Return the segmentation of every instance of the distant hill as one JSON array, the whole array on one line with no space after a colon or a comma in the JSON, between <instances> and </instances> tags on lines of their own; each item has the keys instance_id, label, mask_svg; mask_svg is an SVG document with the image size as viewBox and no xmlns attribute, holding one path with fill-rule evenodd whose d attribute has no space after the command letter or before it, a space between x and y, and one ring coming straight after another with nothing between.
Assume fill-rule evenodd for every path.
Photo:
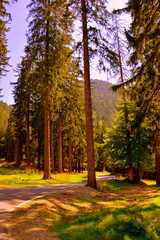
<instances>
[{"instance_id":1,"label":"distant hill","mask_svg":"<svg viewBox=\"0 0 160 240\"><path fill-rule=\"evenodd\" d=\"M106 81L97 80L93 80L91 81L92 95L92 102L93 107L94 117L99 120L103 120L107 123L108 127L113 120L115 111L114 107L118 101L118 100L120 97L120 95L119 94L112 91L111 88L112 84ZM5 132L6 128L7 128L8 120L10 112L12 109L12 107L2 101L0 101L0 135Z\"/></svg>"},{"instance_id":2,"label":"distant hill","mask_svg":"<svg viewBox=\"0 0 160 240\"><path fill-rule=\"evenodd\" d=\"M92 80L91 84L92 88L92 93L93 111L95 112L96 118L97 119L106 121L108 127L113 120L115 111L114 106L118 103L118 99L120 98L120 95L119 94L112 91L111 88L112 84L106 81L96 80Z\"/></svg>"},{"instance_id":3,"label":"distant hill","mask_svg":"<svg viewBox=\"0 0 160 240\"><path fill-rule=\"evenodd\" d=\"M7 127L9 115L11 110L12 110L12 107L10 106L7 105L9 104L2 102L4 101L0 101L0 135L4 133Z\"/></svg>"}]
</instances>

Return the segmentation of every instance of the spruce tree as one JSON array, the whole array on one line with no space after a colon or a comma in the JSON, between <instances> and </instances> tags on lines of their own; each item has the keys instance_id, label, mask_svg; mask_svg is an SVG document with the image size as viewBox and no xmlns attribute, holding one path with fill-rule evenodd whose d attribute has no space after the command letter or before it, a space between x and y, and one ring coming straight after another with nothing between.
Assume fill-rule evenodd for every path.
<instances>
[{"instance_id":1,"label":"spruce tree","mask_svg":"<svg viewBox=\"0 0 160 240\"><path fill-rule=\"evenodd\" d=\"M67 46L71 43L71 38L70 34L72 31L72 21L70 17L71 13L67 7L67 1L52 1L48 0L44 1L36 0L38 1L32 1L29 5L31 21L29 25L28 40L27 53L31 55L33 60L33 65L39 75L41 83L41 93L44 99L44 179L51 178L50 169L50 130L51 110L51 106L52 98L55 99L55 96L53 96L54 88L57 84L62 84L57 82L62 80L62 74L64 78L63 62L67 59L71 52Z\"/></svg>"},{"instance_id":2,"label":"spruce tree","mask_svg":"<svg viewBox=\"0 0 160 240\"><path fill-rule=\"evenodd\" d=\"M5 75L6 71L7 71L6 68L9 64L9 58L7 54L8 52L8 48L6 34L9 30L9 26L8 25L11 20L11 16L9 12L8 14L7 7L8 5L18 0L1 0L0 3L0 78Z\"/></svg>"},{"instance_id":3,"label":"spruce tree","mask_svg":"<svg viewBox=\"0 0 160 240\"><path fill-rule=\"evenodd\" d=\"M10 16L6 9L6 5L10 4L9 3L9 1L4 1L2 0L0 3L0 77L3 76L6 70L7 69L5 69L8 64L9 59L7 55L8 50L7 49L7 43L6 34L8 30L7 25L10 20Z\"/></svg>"},{"instance_id":4,"label":"spruce tree","mask_svg":"<svg viewBox=\"0 0 160 240\"><path fill-rule=\"evenodd\" d=\"M133 76L128 82L133 82L132 92L132 96L135 100L136 104L139 109L137 113L136 119L134 127L137 128L140 126L145 119L148 113L153 107L153 101L159 101L160 97L159 93L160 89L159 82L159 60L160 50L159 21L159 0L150 1L144 0L143 2L130 0L126 9L126 10L130 12L132 17L132 21L131 26L129 30L126 34L129 44L133 51L130 58L130 62L133 67ZM156 172L157 176L160 176L160 158L158 161L156 158L157 167ZM156 123L155 133L156 137L156 141L159 141L159 132L159 127ZM158 111L156 115L157 123L159 120L159 114ZM160 184L159 178L157 177L157 184ZM155 146L158 144L155 141ZM160 148L155 147L155 149L159 149ZM157 156L160 155L158 152Z\"/></svg>"},{"instance_id":5,"label":"spruce tree","mask_svg":"<svg viewBox=\"0 0 160 240\"><path fill-rule=\"evenodd\" d=\"M160 96L159 93L160 88L159 85L159 46L160 42L159 33L159 4L158 0L151 1L143 0L145 1L132 0L128 0L127 7L123 9L131 14L132 20L129 30L125 32L129 43L130 50L132 50L131 56L129 62L132 68L132 77L124 83L120 84L113 89L120 88L124 84L132 89L130 97L133 100L137 110L135 114L133 123L132 124L132 131L134 132L139 131L146 119L149 113L152 109L154 105L154 101L159 101ZM157 152L156 156L160 156L157 150L157 143L160 135L156 133L159 132L159 127L156 123L155 127L156 141L154 141L155 145L156 152ZM157 169L157 176L160 176L159 168L160 170L160 161L156 157ZM159 115L158 111L154 111L155 114L153 118L153 123L155 120L155 116L158 124L159 119ZM157 184L160 184L160 183L157 179Z\"/></svg>"}]
</instances>

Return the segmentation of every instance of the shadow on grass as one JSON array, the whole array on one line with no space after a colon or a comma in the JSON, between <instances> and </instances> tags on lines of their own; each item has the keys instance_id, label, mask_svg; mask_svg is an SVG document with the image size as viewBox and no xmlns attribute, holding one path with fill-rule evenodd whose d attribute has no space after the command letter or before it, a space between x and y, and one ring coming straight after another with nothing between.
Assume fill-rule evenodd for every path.
<instances>
[{"instance_id":1,"label":"shadow on grass","mask_svg":"<svg viewBox=\"0 0 160 240\"><path fill-rule=\"evenodd\" d=\"M24 173L24 169L25 170L23 167L16 167L15 164L4 164L0 166L0 174L3 175L10 175L15 174Z\"/></svg>"},{"instance_id":2,"label":"shadow on grass","mask_svg":"<svg viewBox=\"0 0 160 240\"><path fill-rule=\"evenodd\" d=\"M123 208L117 209L113 208L91 213L74 216L66 217L66 215L61 215L61 221L54 225L49 229L53 232L56 232L61 240L123 240L151 240L160 239L160 224L158 220L158 216L160 215L160 207L153 205L151 205L144 208L135 207L131 208ZM145 216L148 215L148 218Z\"/></svg>"},{"instance_id":3,"label":"shadow on grass","mask_svg":"<svg viewBox=\"0 0 160 240\"><path fill-rule=\"evenodd\" d=\"M130 186L134 186L135 184L130 183L123 181L115 180L117 181L106 182L98 184L98 190L104 192L109 191L107 190L112 191L120 191L121 189L121 188Z\"/></svg>"},{"instance_id":4,"label":"shadow on grass","mask_svg":"<svg viewBox=\"0 0 160 240\"><path fill-rule=\"evenodd\" d=\"M157 201L160 199L160 195L154 191L154 188L150 188L143 186L138 186L138 188L132 187L128 187L120 191L115 192L109 191L103 193L87 187L82 189L72 190L66 192L54 194L31 203L24 210L22 209L15 213L12 220L18 230L14 234L24 228L24 235L32 239L36 228L36 236L38 240L44 239L73 240L156 240L160 239L160 224L159 220L160 212L160 207ZM46 234L50 233L52 236L46 239ZM43 236L42 233L42 227L46 229ZM23 240L23 236L17 237L16 239ZM132 199L128 198L128 194L132 195ZM118 183L122 188L123 183ZM114 184L112 181L111 186Z\"/></svg>"}]
</instances>

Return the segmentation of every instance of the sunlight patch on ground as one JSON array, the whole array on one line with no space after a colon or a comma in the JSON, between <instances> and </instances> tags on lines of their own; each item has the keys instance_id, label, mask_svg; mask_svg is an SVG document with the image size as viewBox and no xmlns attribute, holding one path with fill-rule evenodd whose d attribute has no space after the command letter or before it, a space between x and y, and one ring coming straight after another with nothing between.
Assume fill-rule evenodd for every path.
<instances>
[{"instance_id":1,"label":"sunlight patch on ground","mask_svg":"<svg viewBox=\"0 0 160 240\"><path fill-rule=\"evenodd\" d=\"M142 179L141 181L147 185L154 186L152 185L156 185L156 181L154 180L148 180Z\"/></svg>"}]
</instances>

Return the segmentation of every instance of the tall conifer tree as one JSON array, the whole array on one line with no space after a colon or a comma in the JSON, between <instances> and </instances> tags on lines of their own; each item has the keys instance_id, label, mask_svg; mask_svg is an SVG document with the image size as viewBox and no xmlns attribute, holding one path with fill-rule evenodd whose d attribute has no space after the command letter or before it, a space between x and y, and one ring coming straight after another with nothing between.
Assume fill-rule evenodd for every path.
<instances>
[{"instance_id":1,"label":"tall conifer tree","mask_svg":"<svg viewBox=\"0 0 160 240\"><path fill-rule=\"evenodd\" d=\"M133 87L132 96L135 100L138 110L135 123L135 126L132 127L138 128L145 119L148 113L153 107L153 101L160 101L160 97L159 90L160 92L159 77L160 79L159 70L160 42L160 38L159 31L160 27L159 20L160 15L159 12L159 0L147 1L129 0L126 10L130 12L132 17L132 21L130 29L126 33L130 46L133 50L130 61L133 67L133 78L128 81L133 83ZM155 134L156 138L154 138L155 148L157 152L156 156L160 156L158 144L160 136L159 135L159 114L155 109L153 119L154 122L156 117ZM157 176L160 176L160 158L156 159L157 184L160 184L160 178Z\"/></svg>"},{"instance_id":2,"label":"tall conifer tree","mask_svg":"<svg viewBox=\"0 0 160 240\"><path fill-rule=\"evenodd\" d=\"M6 66L9 65L9 57L7 55L8 51L7 47L7 41L6 34L9 30L9 27L7 25L10 21L11 20L11 16L9 12L8 14L7 7L9 5L12 1L12 3L18 0L1 0L0 3L0 78L5 74L6 70Z\"/></svg>"},{"instance_id":3,"label":"tall conifer tree","mask_svg":"<svg viewBox=\"0 0 160 240\"><path fill-rule=\"evenodd\" d=\"M39 75L42 87L41 92L44 98L44 179L51 178L50 169L50 135L51 103L52 95L54 91L53 90L56 85L58 80L61 79L61 70L63 73L63 65L64 59L68 57L70 53L69 54L70 49L66 46L69 45L71 41L70 33L72 30L72 21L70 17L71 13L67 8L67 1L60 1L40 0L34 1L32 0L28 7L29 7L30 11L30 16L32 19L29 25L28 40L28 46L26 50L28 54L32 56L34 66Z\"/></svg>"},{"instance_id":4,"label":"tall conifer tree","mask_svg":"<svg viewBox=\"0 0 160 240\"><path fill-rule=\"evenodd\" d=\"M84 0L81 1L82 7L82 20L83 38L83 42L84 66L84 75L85 95L85 104L86 124L86 134L87 148L87 152L88 172L88 181L87 185L91 187L96 188L95 166L94 163L94 145L93 132L92 113L91 93L90 75L89 56L88 37L87 17L87 10L86 1Z\"/></svg>"},{"instance_id":5,"label":"tall conifer tree","mask_svg":"<svg viewBox=\"0 0 160 240\"><path fill-rule=\"evenodd\" d=\"M1 0L0 3L0 78L5 72L5 68L8 64L9 57L8 59L7 54L7 45L6 32L8 31L7 24L9 22L10 18L10 16L6 9L6 5L10 4L9 3L9 1L7 1Z\"/></svg>"}]
</instances>

